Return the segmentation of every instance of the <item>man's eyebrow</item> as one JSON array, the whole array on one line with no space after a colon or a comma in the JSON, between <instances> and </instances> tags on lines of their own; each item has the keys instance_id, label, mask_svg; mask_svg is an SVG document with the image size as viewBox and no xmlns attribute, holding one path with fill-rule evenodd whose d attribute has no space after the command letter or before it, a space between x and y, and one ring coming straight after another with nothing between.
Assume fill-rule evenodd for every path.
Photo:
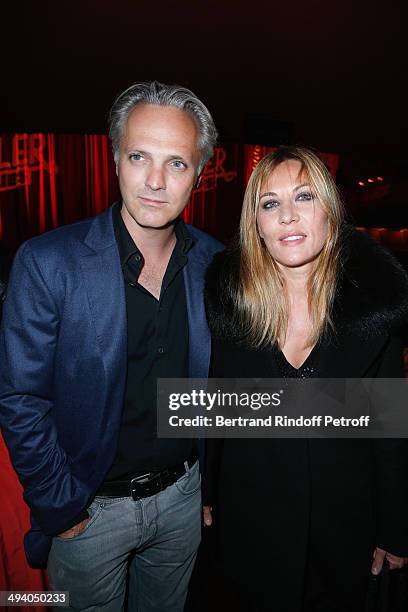
<instances>
[{"instance_id":1,"label":"man's eyebrow","mask_svg":"<svg viewBox=\"0 0 408 612\"><path fill-rule=\"evenodd\" d=\"M149 156L151 155L149 152L137 147L131 146L130 145L127 149L127 154L134 153L139 153L145 156ZM175 153L171 153L165 158L168 160L180 159L187 163L187 160L186 155L182 154Z\"/></svg>"},{"instance_id":2,"label":"man's eyebrow","mask_svg":"<svg viewBox=\"0 0 408 612\"><path fill-rule=\"evenodd\" d=\"M171 154L166 158L170 160L175 159L179 159L185 161L187 161L186 156L183 154Z\"/></svg>"},{"instance_id":3,"label":"man's eyebrow","mask_svg":"<svg viewBox=\"0 0 408 612\"><path fill-rule=\"evenodd\" d=\"M134 146L130 146L126 148L127 153L139 153L144 155L148 155L148 153L142 149L139 148Z\"/></svg>"}]
</instances>

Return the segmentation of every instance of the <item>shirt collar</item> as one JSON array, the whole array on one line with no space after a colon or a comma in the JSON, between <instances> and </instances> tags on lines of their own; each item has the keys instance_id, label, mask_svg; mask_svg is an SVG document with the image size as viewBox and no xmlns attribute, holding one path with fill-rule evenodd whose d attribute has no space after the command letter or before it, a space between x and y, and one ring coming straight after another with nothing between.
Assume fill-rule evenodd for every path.
<instances>
[{"instance_id":1,"label":"shirt collar","mask_svg":"<svg viewBox=\"0 0 408 612\"><path fill-rule=\"evenodd\" d=\"M125 271L130 266L132 269L131 277L137 277L144 262L143 255L136 245L127 229L122 217L121 212L122 203L118 202L113 205L112 215L115 237L117 242L121 264L125 276L128 276ZM186 256L194 242L188 231L186 226L181 218L178 218L175 223L175 232L177 241L175 248L175 254L183 256Z\"/></svg>"}]
</instances>

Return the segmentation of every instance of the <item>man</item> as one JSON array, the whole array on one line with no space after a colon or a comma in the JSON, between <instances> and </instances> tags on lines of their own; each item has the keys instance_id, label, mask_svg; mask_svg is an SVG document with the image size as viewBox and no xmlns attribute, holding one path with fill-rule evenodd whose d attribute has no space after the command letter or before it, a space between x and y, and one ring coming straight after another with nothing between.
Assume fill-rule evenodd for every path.
<instances>
[{"instance_id":1,"label":"man","mask_svg":"<svg viewBox=\"0 0 408 612\"><path fill-rule=\"evenodd\" d=\"M5 298L6 286L2 281L0 278L0 320L1 322L2 314L2 310L3 302Z\"/></svg>"},{"instance_id":2,"label":"man","mask_svg":"<svg viewBox=\"0 0 408 612\"><path fill-rule=\"evenodd\" d=\"M6 286L9 269L9 257L5 251L4 253L0 246L0 321L1 323L2 312L2 308L5 297L6 291Z\"/></svg>"},{"instance_id":3,"label":"man","mask_svg":"<svg viewBox=\"0 0 408 612\"><path fill-rule=\"evenodd\" d=\"M122 200L100 216L36 237L22 246L15 259L6 301L0 345L0 406L1 420L14 465L24 486L24 496L31 509L32 527L25 540L27 556L34 566L45 562L49 553L48 568L53 590L68 590L72 609L115 611L123 609L127 586L129 610L166 612L182 610L200 536L201 503L196 443L192 440L158 440L156 430L156 381L158 377L207 376L211 344L205 318L202 292L205 269L221 244L178 219L213 150L217 134L210 114L201 101L188 89L151 82L133 85L118 97L110 114L110 132Z\"/></svg>"}]
</instances>

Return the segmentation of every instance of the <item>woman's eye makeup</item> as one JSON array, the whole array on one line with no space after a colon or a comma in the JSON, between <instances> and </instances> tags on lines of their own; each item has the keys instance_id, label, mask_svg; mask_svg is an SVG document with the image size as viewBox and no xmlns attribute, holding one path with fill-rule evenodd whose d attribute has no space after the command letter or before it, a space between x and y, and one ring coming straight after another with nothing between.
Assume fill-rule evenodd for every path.
<instances>
[{"instance_id":1,"label":"woman's eye makeup","mask_svg":"<svg viewBox=\"0 0 408 612\"><path fill-rule=\"evenodd\" d=\"M301 202L312 202L316 198L308 186L303 186L299 187L299 191L294 190L292 195L284 197L290 197L294 203ZM260 202L260 207L267 210L274 209L278 207L281 203L278 198L268 194L264 194L264 195Z\"/></svg>"},{"instance_id":2,"label":"woman's eye makeup","mask_svg":"<svg viewBox=\"0 0 408 612\"><path fill-rule=\"evenodd\" d=\"M313 194L311 192L307 191L303 191L298 194L297 193L296 200L299 201L312 201L314 198Z\"/></svg>"},{"instance_id":3,"label":"woman's eye makeup","mask_svg":"<svg viewBox=\"0 0 408 612\"><path fill-rule=\"evenodd\" d=\"M313 201L314 197L312 193L308 191L302 191L295 196L295 202L306 202ZM273 209L279 206L280 202L274 199L267 199L260 204L263 209Z\"/></svg>"},{"instance_id":4,"label":"woman's eye makeup","mask_svg":"<svg viewBox=\"0 0 408 612\"><path fill-rule=\"evenodd\" d=\"M280 203L276 200L267 200L261 203L262 208L267 209L271 209L276 208L279 204Z\"/></svg>"}]
</instances>

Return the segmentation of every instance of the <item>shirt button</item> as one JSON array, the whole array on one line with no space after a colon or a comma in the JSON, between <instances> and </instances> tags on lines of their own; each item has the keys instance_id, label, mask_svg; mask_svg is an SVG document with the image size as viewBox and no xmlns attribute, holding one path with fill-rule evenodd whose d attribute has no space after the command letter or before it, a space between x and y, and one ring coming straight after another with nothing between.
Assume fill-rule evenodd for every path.
<instances>
[{"instance_id":1,"label":"shirt button","mask_svg":"<svg viewBox=\"0 0 408 612\"><path fill-rule=\"evenodd\" d=\"M130 282L129 281L129 285L132 287L136 287L136 283Z\"/></svg>"},{"instance_id":2,"label":"shirt button","mask_svg":"<svg viewBox=\"0 0 408 612\"><path fill-rule=\"evenodd\" d=\"M157 350L157 351L159 354L163 354L165 351L164 347L159 347Z\"/></svg>"},{"instance_id":3,"label":"shirt button","mask_svg":"<svg viewBox=\"0 0 408 612\"><path fill-rule=\"evenodd\" d=\"M141 260L141 256L139 255L135 255L134 259L137 261L140 261Z\"/></svg>"}]
</instances>

